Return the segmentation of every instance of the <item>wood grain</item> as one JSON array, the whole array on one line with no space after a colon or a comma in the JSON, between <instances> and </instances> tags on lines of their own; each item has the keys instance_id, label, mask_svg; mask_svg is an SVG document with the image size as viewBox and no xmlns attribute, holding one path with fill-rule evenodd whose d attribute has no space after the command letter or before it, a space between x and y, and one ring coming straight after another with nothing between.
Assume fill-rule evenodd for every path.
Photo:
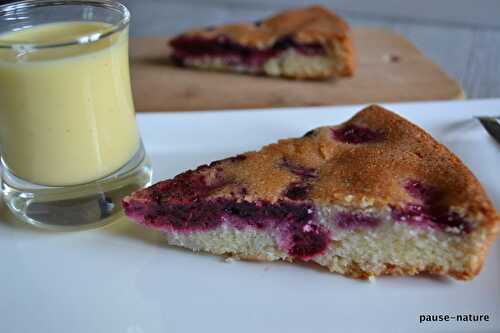
<instances>
[{"instance_id":1,"label":"wood grain","mask_svg":"<svg viewBox=\"0 0 500 333\"><path fill-rule=\"evenodd\" d=\"M178 111L257 108L296 106L333 105L384 102L458 99L463 98L463 93L458 83L450 78L428 59L423 56L412 44L399 35L384 30L364 29L356 29L353 34L357 53L358 68L353 78L343 78L320 82L298 81L225 73L199 71L173 67L166 60L167 51L166 42L163 38L140 38L131 40L131 70L134 98L137 111Z\"/></svg>"}]
</instances>

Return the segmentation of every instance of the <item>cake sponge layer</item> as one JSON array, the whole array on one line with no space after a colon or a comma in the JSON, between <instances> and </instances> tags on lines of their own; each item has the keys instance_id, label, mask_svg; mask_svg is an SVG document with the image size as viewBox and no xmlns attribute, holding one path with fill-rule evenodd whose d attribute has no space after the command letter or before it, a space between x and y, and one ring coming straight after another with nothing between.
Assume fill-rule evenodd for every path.
<instances>
[{"instance_id":1,"label":"cake sponge layer","mask_svg":"<svg viewBox=\"0 0 500 333\"><path fill-rule=\"evenodd\" d=\"M450 275L458 279L465 280L472 278L479 272L489 235L484 230L478 230L465 236L451 234L426 226L414 226L394 221L388 209L374 214L372 209L347 213L345 208L318 207L318 223L329 231L329 242L325 251L309 259L333 272L358 278L383 275L413 275L425 272L440 275ZM252 228L236 228L227 221L215 229L208 231L178 232L171 230L164 232L169 244L183 247L196 251L203 251L219 255L226 255L243 259L269 261L280 260L293 261L297 259L288 254L285 247L280 244L280 235L272 231L265 231ZM375 217L378 225L336 225L335 218L340 213L345 214L352 214Z\"/></svg>"}]
</instances>

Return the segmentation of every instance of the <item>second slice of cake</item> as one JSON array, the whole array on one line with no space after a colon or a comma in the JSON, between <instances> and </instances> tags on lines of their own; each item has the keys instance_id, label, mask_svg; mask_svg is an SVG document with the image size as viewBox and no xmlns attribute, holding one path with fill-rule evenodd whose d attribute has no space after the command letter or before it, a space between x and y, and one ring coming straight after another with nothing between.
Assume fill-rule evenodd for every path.
<instances>
[{"instance_id":1,"label":"second slice of cake","mask_svg":"<svg viewBox=\"0 0 500 333\"><path fill-rule=\"evenodd\" d=\"M191 31L180 35L169 42L173 50L171 57L178 65L204 69L220 70L303 79L325 79L334 76L352 76L354 69L354 59L351 39L349 35L349 29L346 23L334 13L320 6L313 6L305 8L286 11L265 20L253 23L230 24L198 30Z\"/></svg>"}]
</instances>

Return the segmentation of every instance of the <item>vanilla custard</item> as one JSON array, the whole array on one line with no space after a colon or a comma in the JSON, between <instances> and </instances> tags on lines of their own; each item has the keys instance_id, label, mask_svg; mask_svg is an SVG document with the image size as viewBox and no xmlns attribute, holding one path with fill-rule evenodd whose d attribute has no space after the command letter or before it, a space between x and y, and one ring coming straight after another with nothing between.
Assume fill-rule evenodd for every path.
<instances>
[{"instance_id":1,"label":"vanilla custard","mask_svg":"<svg viewBox=\"0 0 500 333\"><path fill-rule=\"evenodd\" d=\"M3 160L13 174L20 178L33 183L51 186L59 186L81 184L102 178L112 173L127 163L138 149L140 143L131 94L128 57L128 29L112 33L112 26L104 23L92 22L67 22L42 25L0 35L0 44L18 44L23 46L0 50L0 142ZM74 45L74 41L79 39L88 43ZM100 33L110 33L109 36L98 38ZM30 43L36 45L33 49L25 46ZM56 44L60 46L41 47Z\"/></svg>"}]
</instances>

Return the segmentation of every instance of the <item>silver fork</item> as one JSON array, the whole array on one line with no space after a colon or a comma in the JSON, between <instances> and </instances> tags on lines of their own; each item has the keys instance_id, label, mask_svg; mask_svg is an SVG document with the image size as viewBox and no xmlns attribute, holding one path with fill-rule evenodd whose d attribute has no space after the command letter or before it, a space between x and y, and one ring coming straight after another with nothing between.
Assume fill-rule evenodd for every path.
<instances>
[{"instance_id":1,"label":"silver fork","mask_svg":"<svg viewBox=\"0 0 500 333\"><path fill-rule=\"evenodd\" d=\"M482 125L491 136L500 144L500 116L477 116L476 119L478 119Z\"/></svg>"}]
</instances>

